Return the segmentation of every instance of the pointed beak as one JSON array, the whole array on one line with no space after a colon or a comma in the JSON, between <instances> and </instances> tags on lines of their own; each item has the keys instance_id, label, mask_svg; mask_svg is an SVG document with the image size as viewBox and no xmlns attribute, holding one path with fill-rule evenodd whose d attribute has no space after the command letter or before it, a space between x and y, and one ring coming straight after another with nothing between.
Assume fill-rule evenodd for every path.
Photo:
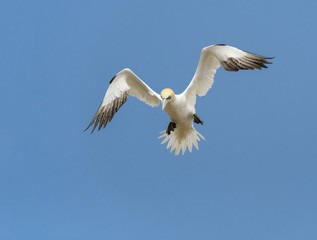
<instances>
[{"instance_id":1,"label":"pointed beak","mask_svg":"<svg viewBox=\"0 0 317 240\"><path fill-rule=\"evenodd\" d=\"M165 108L167 103L167 99L162 99L161 103L162 105L162 110L163 112Z\"/></svg>"}]
</instances>

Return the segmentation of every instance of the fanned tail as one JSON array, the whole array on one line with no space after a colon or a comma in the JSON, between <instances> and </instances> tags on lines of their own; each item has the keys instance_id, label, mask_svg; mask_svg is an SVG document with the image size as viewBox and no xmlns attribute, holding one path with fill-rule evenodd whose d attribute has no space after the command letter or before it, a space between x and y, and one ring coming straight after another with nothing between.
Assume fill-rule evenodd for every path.
<instances>
[{"instance_id":1,"label":"fanned tail","mask_svg":"<svg viewBox=\"0 0 317 240\"><path fill-rule=\"evenodd\" d=\"M201 139L205 140L205 138L193 127L185 127L177 126L168 136L165 131L160 132L163 133L159 138L161 138L165 137L161 143L162 144L163 144L167 142L167 149L171 148L169 152L173 152L174 149L175 151L175 155L177 155L181 152L179 151L182 150L182 154L183 156L185 152L188 147L189 152L192 152L192 146L194 145L197 150L199 149L198 146L198 142Z\"/></svg>"}]
</instances>

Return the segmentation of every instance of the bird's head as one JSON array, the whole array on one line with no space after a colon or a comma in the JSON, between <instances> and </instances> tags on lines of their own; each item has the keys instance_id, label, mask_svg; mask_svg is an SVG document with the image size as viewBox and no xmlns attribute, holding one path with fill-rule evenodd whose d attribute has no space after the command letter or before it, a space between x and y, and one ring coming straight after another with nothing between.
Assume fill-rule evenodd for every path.
<instances>
[{"instance_id":1,"label":"bird's head","mask_svg":"<svg viewBox=\"0 0 317 240\"><path fill-rule=\"evenodd\" d=\"M172 89L166 88L161 91L161 96L162 110L164 110L167 104L174 99L175 95Z\"/></svg>"}]
</instances>

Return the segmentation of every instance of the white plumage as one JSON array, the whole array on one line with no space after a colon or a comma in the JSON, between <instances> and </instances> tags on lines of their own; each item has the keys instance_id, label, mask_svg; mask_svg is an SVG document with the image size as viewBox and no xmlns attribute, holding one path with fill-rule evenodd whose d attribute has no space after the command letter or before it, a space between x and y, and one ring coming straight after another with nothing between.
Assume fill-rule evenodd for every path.
<instances>
[{"instance_id":1,"label":"white plumage","mask_svg":"<svg viewBox=\"0 0 317 240\"><path fill-rule=\"evenodd\" d=\"M183 155L187 147L191 153L193 144L198 149L198 141L205 138L193 128L193 120L197 123L203 123L196 114L195 109L196 99L196 95L204 96L212 86L217 69L221 66L228 71L249 70L267 68L266 64L271 64L265 59L273 59L240 50L236 48L222 44L219 44L206 47L202 50L197 69L192 80L184 92L180 94L176 94L170 89L166 89L162 90L161 95L155 92L129 69L124 69L117 74L110 82L110 84L103 100L93 119L86 130L94 124L93 131L99 125L98 130L107 125L112 119L114 115L125 102L129 95L133 96L153 107L162 103L162 110L166 111L170 117L171 121L167 129L161 137L165 137L161 144L167 142L167 148L171 148L171 153L174 149L177 156L181 149Z\"/></svg>"}]
</instances>

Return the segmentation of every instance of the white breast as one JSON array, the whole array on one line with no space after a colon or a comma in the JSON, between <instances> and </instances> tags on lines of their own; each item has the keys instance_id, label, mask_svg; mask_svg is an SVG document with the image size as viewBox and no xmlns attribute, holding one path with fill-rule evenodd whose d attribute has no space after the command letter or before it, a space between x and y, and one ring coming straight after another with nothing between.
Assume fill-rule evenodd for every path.
<instances>
[{"instance_id":1,"label":"white breast","mask_svg":"<svg viewBox=\"0 0 317 240\"><path fill-rule=\"evenodd\" d=\"M186 101L185 97L182 95L175 95L175 98L166 106L165 110L168 114L171 120L177 124L187 125L192 126L193 113L194 115L195 110L194 106L190 106Z\"/></svg>"}]
</instances>

